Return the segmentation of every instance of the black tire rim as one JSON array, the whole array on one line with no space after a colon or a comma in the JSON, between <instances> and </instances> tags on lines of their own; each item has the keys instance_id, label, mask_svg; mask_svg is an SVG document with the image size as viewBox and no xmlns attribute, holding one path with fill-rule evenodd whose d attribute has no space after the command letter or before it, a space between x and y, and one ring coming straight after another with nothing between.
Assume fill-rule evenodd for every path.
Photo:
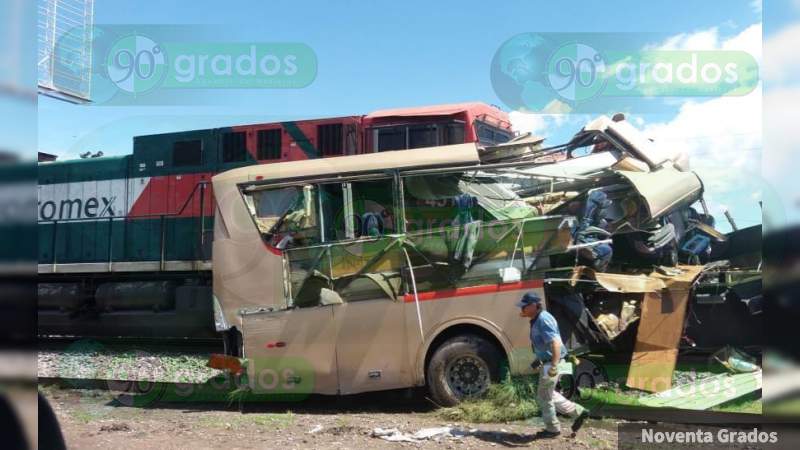
<instances>
[{"instance_id":1,"label":"black tire rim","mask_svg":"<svg viewBox=\"0 0 800 450\"><path fill-rule=\"evenodd\" d=\"M460 398L478 395L484 392L488 387L490 383L490 374L488 365L482 359L472 356L462 356L451 361L445 369L445 375L447 383L451 390Z\"/></svg>"}]
</instances>

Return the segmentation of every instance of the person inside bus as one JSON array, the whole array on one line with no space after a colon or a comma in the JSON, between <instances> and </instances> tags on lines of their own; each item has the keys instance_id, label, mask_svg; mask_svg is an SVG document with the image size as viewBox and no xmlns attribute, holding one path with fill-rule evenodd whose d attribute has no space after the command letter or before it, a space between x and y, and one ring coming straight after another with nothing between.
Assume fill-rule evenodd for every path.
<instances>
[{"instance_id":1,"label":"person inside bus","mask_svg":"<svg viewBox=\"0 0 800 450\"><path fill-rule=\"evenodd\" d=\"M383 219L379 213L371 212L367 212L361 216L362 225L362 236L375 237L381 236L383 234L384 226Z\"/></svg>"},{"instance_id":2,"label":"person inside bus","mask_svg":"<svg viewBox=\"0 0 800 450\"><path fill-rule=\"evenodd\" d=\"M574 436L579 430L589 415L587 410L579 404L570 401L561 394L555 390L560 376L558 366L566 357L568 353L562 342L557 321L552 314L546 311L540 297L532 292L527 292L516 305L521 309L519 316L530 319L530 340L536 359L532 365L534 372L539 374L539 380L537 392L537 402L542 412L542 418L546 428L536 434L536 438L553 438L561 435L560 424L555 413L575 418L571 428Z\"/></svg>"},{"instance_id":3,"label":"person inside bus","mask_svg":"<svg viewBox=\"0 0 800 450\"><path fill-rule=\"evenodd\" d=\"M612 246L608 243L603 242L611 236L606 229L608 224L607 217L611 203L606 193L600 190L592 190L588 194L580 220L573 233L573 237L576 244L587 244L578 251L581 258L588 262L591 267L598 271L603 272L607 269L611 261L613 254Z\"/></svg>"}]
</instances>

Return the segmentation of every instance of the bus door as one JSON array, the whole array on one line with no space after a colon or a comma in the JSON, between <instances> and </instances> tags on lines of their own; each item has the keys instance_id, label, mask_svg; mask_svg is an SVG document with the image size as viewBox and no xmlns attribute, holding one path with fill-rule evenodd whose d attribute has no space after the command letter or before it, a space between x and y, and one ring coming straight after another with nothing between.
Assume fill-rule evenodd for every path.
<instances>
[{"instance_id":1,"label":"bus door","mask_svg":"<svg viewBox=\"0 0 800 450\"><path fill-rule=\"evenodd\" d=\"M403 299L401 289L401 270L404 256L394 183L393 178L380 178L325 186L320 190L327 194L325 203L332 214L326 213L322 215L325 226L324 239L329 242L328 267L330 285L342 302L332 309L338 329L336 347L340 392L344 394L358 392L411 386L412 374L406 363L409 360Z\"/></svg>"},{"instance_id":2,"label":"bus door","mask_svg":"<svg viewBox=\"0 0 800 450\"><path fill-rule=\"evenodd\" d=\"M333 314L334 306L321 301L321 289L329 286L329 274L326 270L327 250L321 241L316 185L302 185L255 191L251 195L258 227L269 233L271 246L282 249L282 274L264 273L263 277L274 277L283 287L283 299L271 302L270 306L243 314L243 330L244 348L249 350L244 356L250 361L248 369L252 381L265 392L277 388L277 392L337 394L338 390L336 351L337 330ZM277 380L272 377L275 372L279 375Z\"/></svg>"},{"instance_id":3,"label":"bus door","mask_svg":"<svg viewBox=\"0 0 800 450\"><path fill-rule=\"evenodd\" d=\"M250 312L243 316L243 330L244 348L249 350L244 356L248 361L248 375L253 392L259 394L282 394L302 396L312 393L333 394L338 393L338 384L335 349L336 335L332 306L316 306L312 307L298 307L276 311Z\"/></svg>"},{"instance_id":4,"label":"bus door","mask_svg":"<svg viewBox=\"0 0 800 450\"><path fill-rule=\"evenodd\" d=\"M403 251L396 238L387 237L332 247L333 257L341 263L333 269L338 278L335 287L343 303L335 306L333 312L339 330L336 346L340 392L343 394L406 387L413 384L413 375L408 363L410 359L406 333L406 323L400 270L402 266Z\"/></svg>"}]
</instances>

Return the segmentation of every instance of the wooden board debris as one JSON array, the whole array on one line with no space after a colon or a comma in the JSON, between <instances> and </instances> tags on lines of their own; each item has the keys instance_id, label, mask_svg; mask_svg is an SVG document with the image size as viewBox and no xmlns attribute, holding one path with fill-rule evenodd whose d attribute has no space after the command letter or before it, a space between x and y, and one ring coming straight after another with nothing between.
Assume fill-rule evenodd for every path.
<instances>
[{"instance_id":1,"label":"wooden board debris","mask_svg":"<svg viewBox=\"0 0 800 450\"><path fill-rule=\"evenodd\" d=\"M657 292L646 293L643 299L639 326L626 386L650 392L661 392L671 388L674 368L677 361L678 347L683 329L691 287L694 280L702 270L702 266L680 266L680 275L665 275L655 272L649 276L662 279L668 287Z\"/></svg>"}]
</instances>

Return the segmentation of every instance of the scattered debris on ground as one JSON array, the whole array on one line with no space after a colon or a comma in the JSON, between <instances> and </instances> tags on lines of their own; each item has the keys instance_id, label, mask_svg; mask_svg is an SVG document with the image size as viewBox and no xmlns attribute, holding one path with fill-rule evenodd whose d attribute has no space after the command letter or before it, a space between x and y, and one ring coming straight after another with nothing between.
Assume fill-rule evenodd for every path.
<instances>
[{"instance_id":1,"label":"scattered debris on ground","mask_svg":"<svg viewBox=\"0 0 800 450\"><path fill-rule=\"evenodd\" d=\"M402 432L397 428L384 429L379 427L372 430L371 436L391 442L409 442L414 443L426 440L430 440L438 442L444 439L460 439L475 433L478 431L477 429L467 430L457 427L441 427L425 428L413 433Z\"/></svg>"},{"instance_id":2,"label":"scattered debris on ground","mask_svg":"<svg viewBox=\"0 0 800 450\"><path fill-rule=\"evenodd\" d=\"M218 448L340 449L345 448L361 449L442 448L477 449L535 445L534 435L542 426L538 419L501 424L480 424L443 420L425 399L401 401L381 394L358 400L340 399L312 399L294 404L268 404L254 405L243 413L235 405L219 404L168 404L144 407L131 407L118 404L110 392L60 388L49 386L41 389L55 410L69 448L92 449L147 449L151 448L172 449L191 448L195 450ZM617 435L614 422L591 421L575 438L564 437L547 441L547 448L556 449L596 448L613 449L617 447ZM377 429L395 429L400 433L429 437L413 442L395 442L373 437L373 431ZM460 429L469 433L462 438L436 437L442 429Z\"/></svg>"}]
</instances>

